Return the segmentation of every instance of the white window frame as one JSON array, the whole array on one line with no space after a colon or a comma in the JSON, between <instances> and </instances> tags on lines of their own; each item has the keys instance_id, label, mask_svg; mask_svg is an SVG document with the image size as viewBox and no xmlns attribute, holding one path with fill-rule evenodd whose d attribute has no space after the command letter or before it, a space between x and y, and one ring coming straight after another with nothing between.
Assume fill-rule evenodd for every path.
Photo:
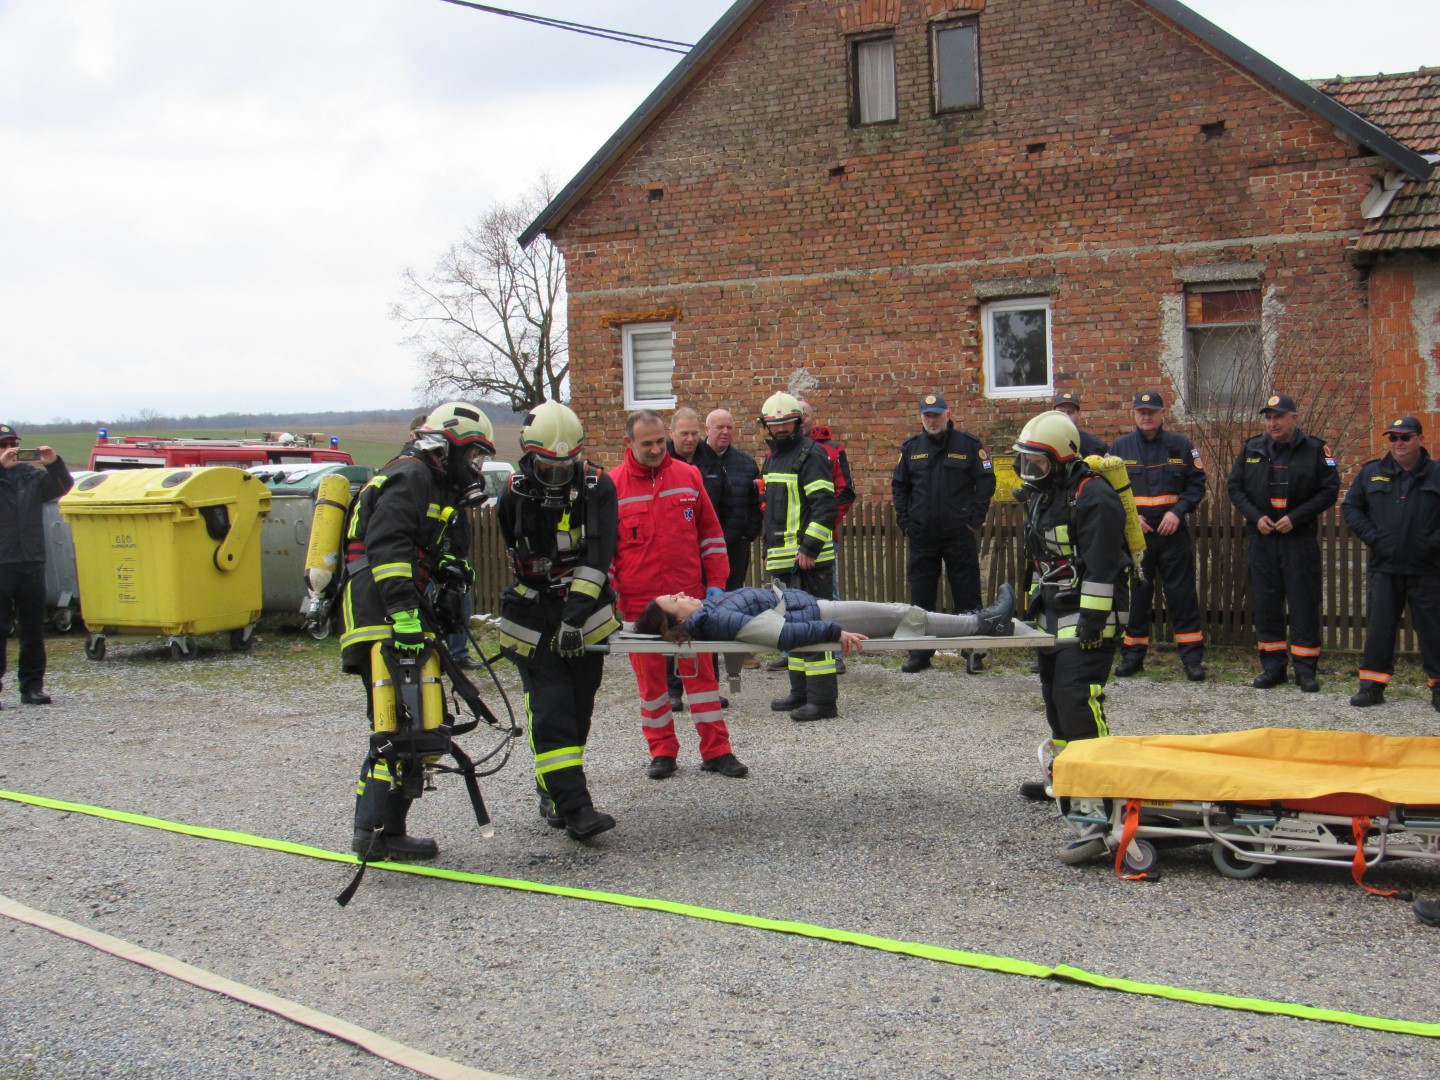
<instances>
[{"instance_id":1,"label":"white window frame","mask_svg":"<svg viewBox=\"0 0 1440 1080\"><path fill-rule=\"evenodd\" d=\"M849 69L852 101L851 124L857 128L898 122L898 100L896 74L895 36L892 30L884 33L869 34L849 39ZM862 74L867 69L862 66L861 54L865 47L881 43L889 46L888 68L889 82L887 101L884 88L878 85L874 88L879 92L879 107L889 106L889 114L866 119L864 115L865 89L869 84L863 79Z\"/></svg>"},{"instance_id":2,"label":"white window frame","mask_svg":"<svg viewBox=\"0 0 1440 1080\"><path fill-rule=\"evenodd\" d=\"M985 393L986 398L1011 398L1018 399L1047 397L1054 393L1053 325L1052 300L1048 297L1040 296L989 301L981 305L981 330ZM997 375L995 346L997 336L994 329L994 316L1003 312L1043 310L1045 314L1045 377L1043 384L1026 384L1022 386L1000 386Z\"/></svg>"},{"instance_id":3,"label":"white window frame","mask_svg":"<svg viewBox=\"0 0 1440 1080\"><path fill-rule=\"evenodd\" d=\"M932 90L933 111L937 114L978 109L983 104L979 41L979 21L974 18L933 23L930 28L931 57L933 85ZM941 99L941 91L944 73L940 43L942 34L967 28L971 33L971 69L974 100L960 103L944 103Z\"/></svg>"},{"instance_id":4,"label":"white window frame","mask_svg":"<svg viewBox=\"0 0 1440 1080\"><path fill-rule=\"evenodd\" d=\"M645 408L669 409L676 405L676 398L673 393L674 347L673 323L668 322L627 323L622 327L623 371L625 407L630 410ZM670 371L666 383L669 393L661 396L639 397L637 388L635 340L637 336L654 334L662 331L670 335Z\"/></svg>"}]
</instances>

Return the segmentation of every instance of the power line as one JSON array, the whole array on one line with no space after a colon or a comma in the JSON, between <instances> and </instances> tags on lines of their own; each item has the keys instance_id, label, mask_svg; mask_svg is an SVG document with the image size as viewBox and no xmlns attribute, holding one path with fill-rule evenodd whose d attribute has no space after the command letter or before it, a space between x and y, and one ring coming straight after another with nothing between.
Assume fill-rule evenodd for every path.
<instances>
[{"instance_id":1,"label":"power line","mask_svg":"<svg viewBox=\"0 0 1440 1080\"><path fill-rule=\"evenodd\" d=\"M495 7L465 0L442 0L444 2L549 27L667 52L683 54L688 53L693 46L688 43L609 29Z\"/></svg>"}]
</instances>

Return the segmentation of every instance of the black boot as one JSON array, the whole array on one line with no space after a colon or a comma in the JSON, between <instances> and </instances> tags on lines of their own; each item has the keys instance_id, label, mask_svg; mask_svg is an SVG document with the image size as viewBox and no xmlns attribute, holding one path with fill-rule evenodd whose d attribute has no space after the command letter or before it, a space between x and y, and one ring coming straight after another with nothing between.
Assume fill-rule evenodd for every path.
<instances>
[{"instance_id":1,"label":"black boot","mask_svg":"<svg viewBox=\"0 0 1440 1080\"><path fill-rule=\"evenodd\" d=\"M574 840L584 840L615 827L616 821L612 816L595 810L593 806L587 805L574 810L565 812L563 816L566 832Z\"/></svg>"},{"instance_id":2,"label":"black boot","mask_svg":"<svg viewBox=\"0 0 1440 1080\"><path fill-rule=\"evenodd\" d=\"M390 859L405 861L426 861L435 859L439 853L438 846L433 838L408 836L406 832L406 820L413 802L400 793L391 791L387 801L383 839Z\"/></svg>"},{"instance_id":3,"label":"black boot","mask_svg":"<svg viewBox=\"0 0 1440 1080\"><path fill-rule=\"evenodd\" d=\"M352 851L366 861L383 861L389 858L383 833L386 813L386 800L390 789L388 783L362 772L357 790L352 841Z\"/></svg>"},{"instance_id":4,"label":"black boot","mask_svg":"<svg viewBox=\"0 0 1440 1080\"><path fill-rule=\"evenodd\" d=\"M1002 584L999 588L995 602L991 605L977 612L978 628L977 633L986 636L1013 636L1014 625L1013 621L1016 603L1014 591L1009 584Z\"/></svg>"},{"instance_id":5,"label":"black boot","mask_svg":"<svg viewBox=\"0 0 1440 1080\"><path fill-rule=\"evenodd\" d=\"M834 674L808 676L804 679L807 703L791 712L791 720L799 722L808 722L837 717L838 681Z\"/></svg>"},{"instance_id":6,"label":"black boot","mask_svg":"<svg viewBox=\"0 0 1440 1080\"><path fill-rule=\"evenodd\" d=\"M790 688L787 697L771 701L771 710L779 712L786 712L797 709L807 703L806 678L804 672L791 669L789 673Z\"/></svg>"}]
</instances>

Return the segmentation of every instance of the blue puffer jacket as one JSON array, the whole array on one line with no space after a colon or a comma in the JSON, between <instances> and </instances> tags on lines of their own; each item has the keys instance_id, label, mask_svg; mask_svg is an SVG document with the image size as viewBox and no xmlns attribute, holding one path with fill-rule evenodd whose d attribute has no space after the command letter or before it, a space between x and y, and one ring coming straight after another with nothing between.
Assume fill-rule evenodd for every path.
<instances>
[{"instance_id":1,"label":"blue puffer jacket","mask_svg":"<svg viewBox=\"0 0 1440 1080\"><path fill-rule=\"evenodd\" d=\"M715 600L706 600L703 607L686 620L685 627L694 639L702 641L734 641L745 624L758 615L777 606L777 598L773 589L759 587L734 590ZM842 627L836 622L821 620L817 600L804 590L783 589L785 625L781 632L779 648L786 650L800 646L839 641Z\"/></svg>"}]
</instances>

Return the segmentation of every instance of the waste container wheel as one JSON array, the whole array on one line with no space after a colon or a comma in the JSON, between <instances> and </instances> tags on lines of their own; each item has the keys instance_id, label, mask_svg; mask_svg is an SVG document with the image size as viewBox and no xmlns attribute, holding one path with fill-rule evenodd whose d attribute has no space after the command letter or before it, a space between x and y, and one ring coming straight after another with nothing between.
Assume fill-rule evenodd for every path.
<instances>
[{"instance_id":1,"label":"waste container wheel","mask_svg":"<svg viewBox=\"0 0 1440 1080\"><path fill-rule=\"evenodd\" d=\"M316 640L323 640L329 637L331 633L331 620L327 617L318 621L307 624L306 630L311 637Z\"/></svg>"},{"instance_id":2,"label":"waste container wheel","mask_svg":"<svg viewBox=\"0 0 1440 1080\"><path fill-rule=\"evenodd\" d=\"M249 651L253 642L253 625L243 628L235 629L230 632L230 647L233 651L242 652Z\"/></svg>"},{"instance_id":3,"label":"waste container wheel","mask_svg":"<svg viewBox=\"0 0 1440 1080\"><path fill-rule=\"evenodd\" d=\"M67 607L56 611L52 619L52 626L59 633L67 633L73 628L73 611Z\"/></svg>"},{"instance_id":4,"label":"waste container wheel","mask_svg":"<svg viewBox=\"0 0 1440 1080\"><path fill-rule=\"evenodd\" d=\"M194 644L186 637L170 639L170 652L172 660L193 659L196 651Z\"/></svg>"},{"instance_id":5,"label":"waste container wheel","mask_svg":"<svg viewBox=\"0 0 1440 1080\"><path fill-rule=\"evenodd\" d=\"M86 656L92 660L98 661L103 660L106 654L106 637L102 634L92 634L87 640L85 647Z\"/></svg>"}]
</instances>

